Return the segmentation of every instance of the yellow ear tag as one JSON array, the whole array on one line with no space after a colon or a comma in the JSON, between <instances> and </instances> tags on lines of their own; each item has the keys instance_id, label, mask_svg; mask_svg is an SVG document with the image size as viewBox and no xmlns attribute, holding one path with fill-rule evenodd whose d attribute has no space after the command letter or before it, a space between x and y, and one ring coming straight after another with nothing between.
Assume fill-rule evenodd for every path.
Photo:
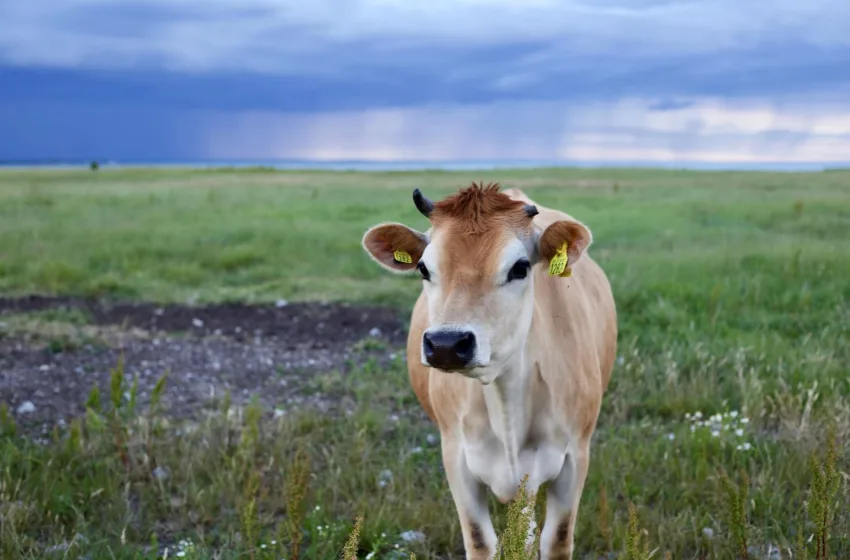
<instances>
[{"instance_id":1,"label":"yellow ear tag","mask_svg":"<svg viewBox=\"0 0 850 560\"><path fill-rule=\"evenodd\" d=\"M410 254L404 251L400 250L396 250L393 254L396 261L401 263L412 264L412 258Z\"/></svg>"},{"instance_id":2,"label":"yellow ear tag","mask_svg":"<svg viewBox=\"0 0 850 560\"><path fill-rule=\"evenodd\" d=\"M567 250L568 245L565 241L550 261L549 272L549 276L571 276L571 270L567 268L568 259Z\"/></svg>"}]
</instances>

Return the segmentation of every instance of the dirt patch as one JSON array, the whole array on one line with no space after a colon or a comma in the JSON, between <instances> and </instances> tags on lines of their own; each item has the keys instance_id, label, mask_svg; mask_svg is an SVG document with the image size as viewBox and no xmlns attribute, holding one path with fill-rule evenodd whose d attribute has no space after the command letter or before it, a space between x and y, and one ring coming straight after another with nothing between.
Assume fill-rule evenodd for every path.
<instances>
[{"instance_id":1,"label":"dirt patch","mask_svg":"<svg viewBox=\"0 0 850 560\"><path fill-rule=\"evenodd\" d=\"M386 362L402 359L406 333L402 315L391 309L340 304L301 303L282 305L252 305L233 303L205 306L159 305L142 302L112 304L93 300L34 296L14 299L0 299L0 402L5 402L21 425L48 427L83 413L85 401L93 385L108 393L110 373L122 359L127 387L138 377L140 403L144 405L160 376L169 373L163 403L172 414L190 417L229 391L234 404L243 404L256 394L267 408L281 414L294 407L314 406L326 412L352 405L316 390L313 380L317 374L335 370L346 372L367 356ZM9 318L53 310L82 311L88 324L98 326L98 333L118 332L122 336L103 336L56 345L34 335L11 330Z\"/></svg>"},{"instance_id":2,"label":"dirt patch","mask_svg":"<svg viewBox=\"0 0 850 560\"><path fill-rule=\"evenodd\" d=\"M228 303L205 306L192 306L175 304L160 305L144 302L109 303L96 300L54 297L31 296L22 298L0 298L0 316L7 313L24 313L64 308L83 311L88 314L94 324L135 327L153 332L191 332L195 334L224 334L240 339L251 336L273 337L288 346L310 344L315 348L328 348L341 344L348 344L364 337L373 329L377 329L390 341L403 343L405 332L401 315L394 310L380 307L355 306L347 304L290 303L281 302L274 305L251 305L239 303Z\"/></svg>"}]
</instances>

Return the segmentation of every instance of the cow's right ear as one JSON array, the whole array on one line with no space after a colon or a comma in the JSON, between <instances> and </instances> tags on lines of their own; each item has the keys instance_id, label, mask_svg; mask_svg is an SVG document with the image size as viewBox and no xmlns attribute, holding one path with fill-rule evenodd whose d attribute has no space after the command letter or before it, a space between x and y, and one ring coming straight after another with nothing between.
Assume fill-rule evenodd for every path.
<instances>
[{"instance_id":1,"label":"cow's right ear","mask_svg":"<svg viewBox=\"0 0 850 560\"><path fill-rule=\"evenodd\" d=\"M402 224L394 223L387 223L377 225L369 229L365 234L362 241L362 245L366 251L375 261L388 270L399 273L414 271L427 245L427 239L425 235Z\"/></svg>"}]
</instances>

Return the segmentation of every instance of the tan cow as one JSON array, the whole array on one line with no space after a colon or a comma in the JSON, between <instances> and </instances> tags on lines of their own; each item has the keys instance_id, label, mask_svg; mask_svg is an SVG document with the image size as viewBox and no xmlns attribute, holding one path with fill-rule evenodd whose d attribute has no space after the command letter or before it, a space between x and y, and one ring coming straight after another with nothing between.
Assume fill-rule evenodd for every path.
<instances>
[{"instance_id":1,"label":"tan cow","mask_svg":"<svg viewBox=\"0 0 850 560\"><path fill-rule=\"evenodd\" d=\"M431 228L423 234L397 223L380 224L366 231L362 246L382 266L394 272L420 272L424 286L413 311L407 349L407 360L411 384L423 408L439 428L446 476L459 515L467 558L492 559L498 541L487 507L487 487L503 502L513 499L523 476L528 475L530 493L548 481L546 517L540 540L540 557L546 559L571 559L576 516L588 467L591 438L615 359L617 335L616 311L609 282L600 267L585 253L593 238L587 227L563 212L537 206L519 190L499 191L498 185L473 185L435 204L415 190L413 196L417 208L430 220ZM566 242L567 268L550 276L549 264Z\"/></svg>"}]
</instances>

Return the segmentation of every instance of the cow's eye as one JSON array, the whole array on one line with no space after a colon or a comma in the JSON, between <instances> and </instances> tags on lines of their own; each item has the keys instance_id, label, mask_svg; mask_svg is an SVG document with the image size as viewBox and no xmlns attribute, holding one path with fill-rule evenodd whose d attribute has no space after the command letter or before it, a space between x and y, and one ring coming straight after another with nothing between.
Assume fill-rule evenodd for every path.
<instances>
[{"instance_id":1,"label":"cow's eye","mask_svg":"<svg viewBox=\"0 0 850 560\"><path fill-rule=\"evenodd\" d=\"M530 268L530 262L526 259L520 259L514 264L508 273L507 280L508 282L519 279L523 279L527 277L528 272Z\"/></svg>"},{"instance_id":2,"label":"cow's eye","mask_svg":"<svg viewBox=\"0 0 850 560\"><path fill-rule=\"evenodd\" d=\"M424 263L420 261L420 262L417 263L417 268L422 276L423 280L430 281L430 273Z\"/></svg>"}]
</instances>

